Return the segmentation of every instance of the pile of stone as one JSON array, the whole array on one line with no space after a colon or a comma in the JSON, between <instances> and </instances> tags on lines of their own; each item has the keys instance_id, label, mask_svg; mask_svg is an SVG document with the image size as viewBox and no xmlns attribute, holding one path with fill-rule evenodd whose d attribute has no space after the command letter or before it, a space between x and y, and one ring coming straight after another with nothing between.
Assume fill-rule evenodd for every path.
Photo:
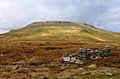
<instances>
[{"instance_id":1,"label":"pile of stone","mask_svg":"<svg viewBox=\"0 0 120 79\"><path fill-rule=\"evenodd\" d=\"M63 57L62 58L63 61L71 62L75 63L79 63L82 64L84 60L85 62L87 60L94 59L105 58L111 55L111 49L108 47L106 47L100 50L95 50L88 48L81 48L76 52L72 54L64 53Z\"/></svg>"}]
</instances>

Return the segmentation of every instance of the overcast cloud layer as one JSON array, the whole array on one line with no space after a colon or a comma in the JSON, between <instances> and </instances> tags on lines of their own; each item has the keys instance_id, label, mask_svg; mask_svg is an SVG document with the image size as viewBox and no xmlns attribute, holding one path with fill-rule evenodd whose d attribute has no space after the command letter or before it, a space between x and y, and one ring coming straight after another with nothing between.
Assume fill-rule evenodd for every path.
<instances>
[{"instance_id":1,"label":"overcast cloud layer","mask_svg":"<svg viewBox=\"0 0 120 79\"><path fill-rule=\"evenodd\" d=\"M120 0L0 0L0 33L2 33L12 29L20 28L34 21L41 21L58 20L73 21L82 22L95 25L95 26L109 30L116 31L120 31Z\"/></svg>"}]
</instances>

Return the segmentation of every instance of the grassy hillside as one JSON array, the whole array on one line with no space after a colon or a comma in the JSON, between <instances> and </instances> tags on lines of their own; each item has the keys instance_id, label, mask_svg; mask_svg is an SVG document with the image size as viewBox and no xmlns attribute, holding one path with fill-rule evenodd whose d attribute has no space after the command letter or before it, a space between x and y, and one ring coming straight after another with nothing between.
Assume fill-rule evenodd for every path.
<instances>
[{"instance_id":1,"label":"grassy hillside","mask_svg":"<svg viewBox=\"0 0 120 79\"><path fill-rule=\"evenodd\" d=\"M29 25L24 28L16 30L13 30L7 33L2 36L1 35L1 39L3 37L4 40L13 40L30 41L36 41L47 40L47 41L49 40L60 41L58 40L62 41L60 40L66 41L64 40L70 41L87 42L107 42L116 43L120 43L120 34L118 33L113 32L99 29L94 27L94 26L89 25L81 23L70 22L58 21L51 21L49 22L35 22Z\"/></svg>"}]
</instances>

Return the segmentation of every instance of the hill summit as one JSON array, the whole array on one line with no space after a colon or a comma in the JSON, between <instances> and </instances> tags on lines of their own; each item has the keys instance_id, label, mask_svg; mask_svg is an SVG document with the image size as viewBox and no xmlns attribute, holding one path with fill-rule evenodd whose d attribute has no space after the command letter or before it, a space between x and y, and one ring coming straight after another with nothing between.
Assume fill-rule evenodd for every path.
<instances>
[{"instance_id":1,"label":"hill summit","mask_svg":"<svg viewBox=\"0 0 120 79\"><path fill-rule=\"evenodd\" d=\"M120 33L113 32L97 28L95 26L84 23L73 22L65 21L48 21L44 22L34 22L30 24L23 28L17 30L13 30L5 34L6 37L8 37L3 39L18 40L23 40L23 41L25 40L34 41L32 40L37 41L45 40L47 41L51 40L51 41L55 40L53 41L71 41L88 42L105 42L120 43Z\"/></svg>"},{"instance_id":2,"label":"hill summit","mask_svg":"<svg viewBox=\"0 0 120 79\"><path fill-rule=\"evenodd\" d=\"M80 26L78 24L74 22L64 21L48 21L44 22L33 22L33 23L28 25L26 28L34 28L39 27L42 26L40 27L47 26Z\"/></svg>"}]
</instances>

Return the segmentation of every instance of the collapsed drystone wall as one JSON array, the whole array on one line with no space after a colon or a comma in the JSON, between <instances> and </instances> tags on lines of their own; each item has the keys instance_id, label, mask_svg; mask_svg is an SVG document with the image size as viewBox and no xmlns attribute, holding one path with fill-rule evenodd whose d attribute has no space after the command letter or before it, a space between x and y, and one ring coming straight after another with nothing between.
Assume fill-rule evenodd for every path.
<instances>
[{"instance_id":1,"label":"collapsed drystone wall","mask_svg":"<svg viewBox=\"0 0 120 79\"><path fill-rule=\"evenodd\" d=\"M95 50L88 48L81 48L76 52L72 54L64 53L62 57L62 61L75 63L82 64L83 64L83 62L87 60L96 59L105 58L111 55L111 53L112 53L110 48L108 47L106 47L100 50Z\"/></svg>"}]
</instances>

